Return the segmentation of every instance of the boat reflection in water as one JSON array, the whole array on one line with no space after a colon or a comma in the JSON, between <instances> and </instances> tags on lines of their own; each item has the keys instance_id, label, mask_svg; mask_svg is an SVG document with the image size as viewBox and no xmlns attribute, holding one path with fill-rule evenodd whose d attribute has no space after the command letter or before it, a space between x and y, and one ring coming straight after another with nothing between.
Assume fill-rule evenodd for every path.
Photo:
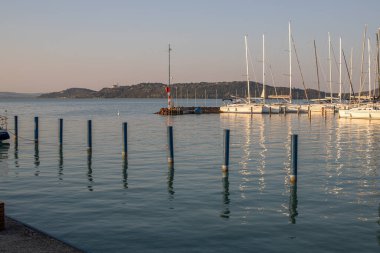
<instances>
[{"instance_id":1,"label":"boat reflection in water","mask_svg":"<svg viewBox=\"0 0 380 253\"><path fill-rule=\"evenodd\" d=\"M378 187L376 177L378 177L378 162L380 158L378 151L380 148L380 137L377 132L380 128L380 121L371 121L364 119L357 119L353 120L340 118L337 122L337 128L340 131L336 131L336 143L340 146L345 146L346 158L347 160L340 162L345 164L345 167L357 166L358 170L356 172L359 180L350 182L358 185L357 196L359 202L366 202L373 199L369 197L380 193ZM370 217L357 217L360 219L366 220ZM347 182L342 183L342 185L347 185ZM347 141L348 138L351 141Z\"/></svg>"},{"instance_id":2,"label":"boat reflection in water","mask_svg":"<svg viewBox=\"0 0 380 253\"><path fill-rule=\"evenodd\" d=\"M220 114L221 121L225 128L231 128L232 130L233 141L232 146L236 143L238 155L240 157L238 161L239 167L238 172L241 176L239 186L241 200L245 202L242 218L243 218L243 224L248 222L250 214L255 210L260 213L262 213L264 208L257 205L256 202L254 206L252 200L257 196L252 192L263 194L266 186L265 178L266 160L267 147L266 149L265 125L265 121L269 120L269 116L265 115L247 114ZM228 204L230 203L229 196L229 187L228 177L223 177L223 182L224 190L223 192L224 204L229 216Z\"/></svg>"},{"instance_id":3,"label":"boat reflection in water","mask_svg":"<svg viewBox=\"0 0 380 253\"><path fill-rule=\"evenodd\" d=\"M9 170L7 159L8 159L8 153L10 146L10 144L8 143L0 143L0 176L4 176L8 174Z\"/></svg>"}]
</instances>

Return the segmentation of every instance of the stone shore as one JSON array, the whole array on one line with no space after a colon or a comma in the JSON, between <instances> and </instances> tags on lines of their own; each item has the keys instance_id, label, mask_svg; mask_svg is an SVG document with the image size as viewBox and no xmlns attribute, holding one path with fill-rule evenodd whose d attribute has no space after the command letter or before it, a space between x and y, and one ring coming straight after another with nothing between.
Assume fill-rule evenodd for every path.
<instances>
[{"instance_id":1,"label":"stone shore","mask_svg":"<svg viewBox=\"0 0 380 253\"><path fill-rule=\"evenodd\" d=\"M35 230L11 218L6 216L5 219L5 229L0 232L0 253L17 253L21 252L25 253L34 252L32 253L39 252L44 253L50 252L74 253L85 252L66 244L63 242L53 238L48 235Z\"/></svg>"}]
</instances>

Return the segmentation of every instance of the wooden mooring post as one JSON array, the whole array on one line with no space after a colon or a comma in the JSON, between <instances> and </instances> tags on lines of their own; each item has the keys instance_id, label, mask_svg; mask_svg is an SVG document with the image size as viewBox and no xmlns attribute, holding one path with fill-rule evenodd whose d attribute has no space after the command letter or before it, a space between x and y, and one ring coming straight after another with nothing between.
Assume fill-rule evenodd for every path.
<instances>
[{"instance_id":1,"label":"wooden mooring post","mask_svg":"<svg viewBox=\"0 0 380 253\"><path fill-rule=\"evenodd\" d=\"M224 139L223 156L223 160L222 171L224 172L228 172L229 162L229 155L230 137L230 130L228 129L224 129Z\"/></svg>"},{"instance_id":2,"label":"wooden mooring post","mask_svg":"<svg viewBox=\"0 0 380 253\"><path fill-rule=\"evenodd\" d=\"M87 145L88 143L87 148L87 150L90 154L92 151L92 120L88 120L87 127Z\"/></svg>"},{"instance_id":3,"label":"wooden mooring post","mask_svg":"<svg viewBox=\"0 0 380 253\"><path fill-rule=\"evenodd\" d=\"M168 158L168 162L169 164L173 164L174 162L174 149L173 132L173 126L168 126L167 129L167 144Z\"/></svg>"},{"instance_id":4,"label":"wooden mooring post","mask_svg":"<svg viewBox=\"0 0 380 253\"><path fill-rule=\"evenodd\" d=\"M127 131L127 122L124 122L123 125L123 147L122 156L124 160L127 160L128 156L128 149L127 136L128 138Z\"/></svg>"},{"instance_id":5,"label":"wooden mooring post","mask_svg":"<svg viewBox=\"0 0 380 253\"><path fill-rule=\"evenodd\" d=\"M63 120L61 117L59 120L59 145L62 146L63 144Z\"/></svg>"},{"instance_id":6,"label":"wooden mooring post","mask_svg":"<svg viewBox=\"0 0 380 253\"><path fill-rule=\"evenodd\" d=\"M34 142L37 143L38 143L39 139L39 119L38 117L34 117L35 128L34 129Z\"/></svg>"},{"instance_id":7,"label":"wooden mooring post","mask_svg":"<svg viewBox=\"0 0 380 253\"><path fill-rule=\"evenodd\" d=\"M14 116L14 137L17 142L18 138L18 116L16 116L18 115Z\"/></svg>"}]
</instances>

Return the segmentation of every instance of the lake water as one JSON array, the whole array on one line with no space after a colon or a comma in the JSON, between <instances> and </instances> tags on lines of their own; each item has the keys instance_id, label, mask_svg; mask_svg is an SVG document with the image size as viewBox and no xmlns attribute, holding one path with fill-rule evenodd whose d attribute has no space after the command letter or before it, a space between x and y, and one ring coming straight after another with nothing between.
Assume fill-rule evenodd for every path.
<instances>
[{"instance_id":1,"label":"lake water","mask_svg":"<svg viewBox=\"0 0 380 253\"><path fill-rule=\"evenodd\" d=\"M11 216L90 252L313 252L378 252L380 248L380 175L380 121L340 119L329 114L326 119L316 114L309 120L307 115L188 115L168 117L152 114L167 104L165 100L141 99L77 100L30 100L1 100L0 107L9 117L9 130L13 130L13 115L19 115L19 140L16 146L14 141L0 147L0 197L6 204L6 213ZM289 184L290 162L290 133L299 134L298 183L295 188ZM224 128L231 129L230 170L228 178L223 178L221 172ZM166 128L169 123L174 127L175 164L173 169L168 168L166 152ZM124 163L122 157L122 124L128 122L129 163ZM88 119L93 119L93 156L87 154L86 124ZM34 134L34 115L40 118L40 141L37 147L32 141ZM64 118L64 141L62 151L58 144L58 118ZM206 100L197 104L215 105L216 100Z\"/></svg>"}]
</instances>

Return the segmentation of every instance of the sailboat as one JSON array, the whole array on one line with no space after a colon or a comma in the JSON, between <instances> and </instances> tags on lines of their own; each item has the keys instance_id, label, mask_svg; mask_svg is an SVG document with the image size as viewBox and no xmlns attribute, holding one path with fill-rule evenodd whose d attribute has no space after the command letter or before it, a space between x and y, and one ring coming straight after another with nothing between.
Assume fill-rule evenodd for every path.
<instances>
[{"instance_id":1,"label":"sailboat","mask_svg":"<svg viewBox=\"0 0 380 253\"><path fill-rule=\"evenodd\" d=\"M292 40L291 27L291 23L289 20L288 29L289 51L288 49L289 53L289 99L288 103L285 104L283 110L288 113L297 113L302 111L303 112L307 112L307 110L305 111L302 110L303 107L301 105L293 104L292 101L292 56Z\"/></svg>"},{"instance_id":2,"label":"sailboat","mask_svg":"<svg viewBox=\"0 0 380 253\"><path fill-rule=\"evenodd\" d=\"M223 113L241 113L254 114L275 113L279 113L279 108L273 107L273 108L269 105L265 104L265 85L263 82L263 89L262 98L258 99L256 98L252 101L250 93L249 67L248 60L248 55L247 36L245 34L245 47L246 69L247 95L247 98L241 98L231 101L233 102L220 107L220 111Z\"/></svg>"},{"instance_id":3,"label":"sailboat","mask_svg":"<svg viewBox=\"0 0 380 253\"><path fill-rule=\"evenodd\" d=\"M340 109L339 111L339 115L341 118L362 119L380 119L380 105L372 102L372 103L365 104L361 106L359 106L349 109ZM379 52L380 48L379 44L380 30L379 28L377 35L377 68L380 69L379 56ZM370 49L370 44L368 40L368 54L369 62L368 67L369 77L371 72L370 66L371 64L370 60L371 56ZM371 80L369 80L369 95L371 91ZM379 86L380 84L380 76L378 76L379 80ZM365 57L362 57L362 63L364 58ZM369 97L371 97L370 94ZM360 100L360 95L359 98Z\"/></svg>"}]
</instances>

